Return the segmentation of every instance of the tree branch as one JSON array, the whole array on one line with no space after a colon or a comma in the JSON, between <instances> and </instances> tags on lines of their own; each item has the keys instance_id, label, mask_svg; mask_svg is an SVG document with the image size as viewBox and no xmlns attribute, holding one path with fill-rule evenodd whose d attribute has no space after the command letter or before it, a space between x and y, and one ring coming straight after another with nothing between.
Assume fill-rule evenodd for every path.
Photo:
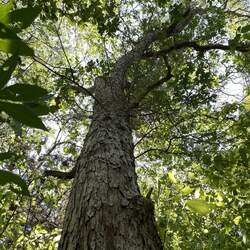
<instances>
[{"instance_id":1,"label":"tree branch","mask_svg":"<svg viewBox=\"0 0 250 250\"><path fill-rule=\"evenodd\" d=\"M88 92L88 94L87 95L90 96L89 92L90 93L93 95L94 95L94 86L87 88L85 88L80 85L76 86L72 86L72 90L73 88L76 92L81 93L85 95L86 95L87 91L86 93L87 90Z\"/></svg>"},{"instance_id":2,"label":"tree branch","mask_svg":"<svg viewBox=\"0 0 250 250\"><path fill-rule=\"evenodd\" d=\"M240 44L236 46L219 44L214 44L200 45L195 41L185 41L177 43L170 47L162 49L158 51L152 51L144 54L143 56L144 58L153 57L158 57L163 56L175 50L177 50L187 48L192 48L197 51L203 52L211 50L215 50L217 49L226 51L231 50L242 52L249 52L250 50L250 44Z\"/></svg>"},{"instance_id":3,"label":"tree branch","mask_svg":"<svg viewBox=\"0 0 250 250\"><path fill-rule=\"evenodd\" d=\"M156 31L147 33L146 35L142 37L136 46L131 51L126 54L122 56L116 61L112 74L113 77L120 79L121 83L123 81L129 67L131 65L136 61L141 59L143 56L146 49L154 42L162 38L163 37L167 38L179 33L184 30L184 29L190 22L195 14L200 12L200 10L196 9L191 9L189 6L183 15L183 17L177 22L175 22L166 28L164 28L160 31Z\"/></svg>"},{"instance_id":4,"label":"tree branch","mask_svg":"<svg viewBox=\"0 0 250 250\"><path fill-rule=\"evenodd\" d=\"M44 176L48 177L49 176L55 177L61 179L67 180L68 179L73 179L75 177L76 167L74 167L71 171L67 172L58 171L54 170L45 170L44 172Z\"/></svg>"},{"instance_id":5,"label":"tree branch","mask_svg":"<svg viewBox=\"0 0 250 250\"><path fill-rule=\"evenodd\" d=\"M149 148L149 149L143 152L136 156L135 155L135 159L136 159L144 155L145 154L149 153L147 152L155 151L159 151L169 154L171 154L171 152L169 152L170 146L171 148L172 140L171 138L168 145L169 146L165 149L153 148Z\"/></svg>"}]
</instances>

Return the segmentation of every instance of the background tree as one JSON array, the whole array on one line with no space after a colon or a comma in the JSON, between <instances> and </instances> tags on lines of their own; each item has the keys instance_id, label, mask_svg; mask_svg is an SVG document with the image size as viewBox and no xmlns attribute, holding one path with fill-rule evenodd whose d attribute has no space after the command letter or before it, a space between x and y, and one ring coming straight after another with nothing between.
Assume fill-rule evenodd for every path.
<instances>
[{"instance_id":1,"label":"background tree","mask_svg":"<svg viewBox=\"0 0 250 250\"><path fill-rule=\"evenodd\" d=\"M66 201L69 197L59 249L162 249L154 223L152 198L154 202L157 226L163 247L167 249L246 249L249 245L249 88L247 84L249 71L249 5L247 1L141 1L45 1L21 1L3 6L0 11L7 14L0 20L2 25L0 46L2 63L1 94L2 140L2 168L1 217L1 245L5 248L55 249L59 238L62 218ZM236 96L229 96L225 93L232 83L239 85ZM48 132L30 129L20 124L44 129L46 124ZM74 177L72 192L68 192L70 184L66 179ZM141 192L137 185L135 170L135 158L140 186ZM49 113L43 123L38 117ZM22 196L29 194L23 180L27 182L30 197ZM68 169L77 162L73 172ZM44 170L46 178L42 177ZM18 173L21 178L12 173Z\"/></svg>"}]
</instances>

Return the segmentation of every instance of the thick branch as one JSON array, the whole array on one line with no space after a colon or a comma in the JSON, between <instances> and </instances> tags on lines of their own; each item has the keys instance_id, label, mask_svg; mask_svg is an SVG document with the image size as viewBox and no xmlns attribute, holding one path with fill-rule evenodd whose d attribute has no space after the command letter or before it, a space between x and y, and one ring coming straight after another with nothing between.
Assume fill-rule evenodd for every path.
<instances>
[{"instance_id":1,"label":"thick branch","mask_svg":"<svg viewBox=\"0 0 250 250\"><path fill-rule=\"evenodd\" d=\"M94 86L87 88L85 88L80 85L76 86L72 86L72 90L73 88L77 93L81 93L85 96L90 96L90 92L93 96L94 94ZM88 90L88 94L87 92Z\"/></svg>"},{"instance_id":2,"label":"thick branch","mask_svg":"<svg viewBox=\"0 0 250 250\"><path fill-rule=\"evenodd\" d=\"M44 172L44 176L48 177L49 176L55 177L61 179L68 180L66 179L71 179L75 177L76 168L74 167L71 171L67 172L63 172L54 170L45 170Z\"/></svg>"},{"instance_id":3,"label":"thick branch","mask_svg":"<svg viewBox=\"0 0 250 250\"><path fill-rule=\"evenodd\" d=\"M226 51L231 50L242 52L249 52L250 50L250 44L240 44L236 46L219 44L215 44L199 45L197 42L193 41L182 41L184 42L177 43L174 45L170 47L162 49L163 50L149 52L144 54L144 58L153 57L158 57L163 56L175 50L177 50L187 48L192 48L196 50L196 51L205 52L211 50L215 50L217 49Z\"/></svg>"},{"instance_id":4,"label":"thick branch","mask_svg":"<svg viewBox=\"0 0 250 250\"><path fill-rule=\"evenodd\" d=\"M125 75L130 65L132 65L135 61L140 60L143 56L146 49L154 42L162 38L163 37L167 38L179 33L189 24L192 19L193 16L198 12L197 10L193 10L189 7L183 15L183 17L180 21L172 23L171 25L166 28L165 28L160 31L156 31L147 33L144 37L141 38L139 43L135 46L136 47L126 54L120 57L115 64L113 72L113 76L121 80L124 80Z\"/></svg>"}]
</instances>

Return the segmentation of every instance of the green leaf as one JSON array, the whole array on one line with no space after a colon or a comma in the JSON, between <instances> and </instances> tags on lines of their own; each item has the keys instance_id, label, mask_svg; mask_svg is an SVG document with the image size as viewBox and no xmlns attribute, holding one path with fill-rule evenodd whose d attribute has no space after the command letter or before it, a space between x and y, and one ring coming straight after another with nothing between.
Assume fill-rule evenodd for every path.
<instances>
[{"instance_id":1,"label":"green leaf","mask_svg":"<svg viewBox=\"0 0 250 250\"><path fill-rule=\"evenodd\" d=\"M29 8L24 8L16 10L13 11L9 13L10 22L13 23L20 23L20 29L24 29L30 26L32 23L36 18L40 12L41 10L40 8L36 8L28 7Z\"/></svg>"},{"instance_id":2,"label":"green leaf","mask_svg":"<svg viewBox=\"0 0 250 250\"><path fill-rule=\"evenodd\" d=\"M203 200L195 199L196 200L192 200L186 201L186 206L192 211L198 213L202 215L206 215L211 212L212 209L216 207L215 206L214 204L210 204L207 202Z\"/></svg>"},{"instance_id":3,"label":"green leaf","mask_svg":"<svg viewBox=\"0 0 250 250\"><path fill-rule=\"evenodd\" d=\"M12 31L12 30L2 23L0 21L0 38L6 39L6 38L10 39L8 38L18 39L18 37L16 33Z\"/></svg>"},{"instance_id":4,"label":"green leaf","mask_svg":"<svg viewBox=\"0 0 250 250\"><path fill-rule=\"evenodd\" d=\"M168 175L169 180L173 183L176 184L177 182L176 178L175 177L173 172L169 172Z\"/></svg>"},{"instance_id":5,"label":"green leaf","mask_svg":"<svg viewBox=\"0 0 250 250\"><path fill-rule=\"evenodd\" d=\"M232 47L233 50L235 46L236 47L238 45L241 38L241 34L237 34L234 38L228 41L229 46Z\"/></svg>"},{"instance_id":6,"label":"green leaf","mask_svg":"<svg viewBox=\"0 0 250 250\"><path fill-rule=\"evenodd\" d=\"M16 27L14 29L10 27L11 29L16 31L18 32L25 28L29 27L36 18L40 12L41 10L40 8L34 7L23 8L12 11L13 5L12 1L11 1L7 4L0 4L0 21L1 23L7 25L5 26L13 25ZM19 28L16 28L17 24Z\"/></svg>"},{"instance_id":7,"label":"green leaf","mask_svg":"<svg viewBox=\"0 0 250 250\"><path fill-rule=\"evenodd\" d=\"M233 220L236 225L239 225L242 219L242 217L240 216L238 216L233 219L235 220Z\"/></svg>"},{"instance_id":8,"label":"green leaf","mask_svg":"<svg viewBox=\"0 0 250 250\"><path fill-rule=\"evenodd\" d=\"M46 128L39 117L36 116L32 110L28 107L22 104L16 104L4 102L0 102L0 110L4 111L5 112L16 120L28 126L41 129L46 130Z\"/></svg>"},{"instance_id":9,"label":"green leaf","mask_svg":"<svg viewBox=\"0 0 250 250\"><path fill-rule=\"evenodd\" d=\"M28 196L30 195L28 189L28 188L25 181L19 176L11 172L3 170L0 170L0 184L1 186L5 185L9 183L13 183L20 187L21 189L21 193Z\"/></svg>"},{"instance_id":10,"label":"green leaf","mask_svg":"<svg viewBox=\"0 0 250 250\"><path fill-rule=\"evenodd\" d=\"M14 32L5 25L2 23L0 23L0 50L5 52L8 53L17 54L25 56L30 56L34 55L34 51L15 34L17 33Z\"/></svg>"},{"instance_id":11,"label":"green leaf","mask_svg":"<svg viewBox=\"0 0 250 250\"><path fill-rule=\"evenodd\" d=\"M247 33L243 35L243 38L247 40L250 40L250 33Z\"/></svg>"},{"instance_id":12,"label":"green leaf","mask_svg":"<svg viewBox=\"0 0 250 250\"><path fill-rule=\"evenodd\" d=\"M45 90L45 89L35 85L23 84L16 84L5 88L0 91L0 99L5 99L15 101L31 101L39 99L39 98L48 94L47 90Z\"/></svg>"},{"instance_id":13,"label":"green leaf","mask_svg":"<svg viewBox=\"0 0 250 250\"><path fill-rule=\"evenodd\" d=\"M17 56L12 56L4 62L4 63L0 68L0 89L6 85L10 78L13 72L14 71L19 59Z\"/></svg>"},{"instance_id":14,"label":"green leaf","mask_svg":"<svg viewBox=\"0 0 250 250\"><path fill-rule=\"evenodd\" d=\"M5 153L0 153L0 161L3 161L12 157L13 155L13 153L11 152L3 152Z\"/></svg>"},{"instance_id":15,"label":"green leaf","mask_svg":"<svg viewBox=\"0 0 250 250\"><path fill-rule=\"evenodd\" d=\"M14 39L0 39L0 50L6 53L16 54L24 56L33 56L34 54L34 52L32 48L28 47L26 43L25 43L21 40L18 38Z\"/></svg>"},{"instance_id":16,"label":"green leaf","mask_svg":"<svg viewBox=\"0 0 250 250\"><path fill-rule=\"evenodd\" d=\"M190 186L185 186L182 190L181 188L181 192L184 196L187 195L188 195L193 192L194 188L188 187Z\"/></svg>"},{"instance_id":17,"label":"green leaf","mask_svg":"<svg viewBox=\"0 0 250 250\"><path fill-rule=\"evenodd\" d=\"M15 133L15 134L17 137L21 137L22 135L22 124L18 121L16 120L12 120L14 121L10 124Z\"/></svg>"},{"instance_id":18,"label":"green leaf","mask_svg":"<svg viewBox=\"0 0 250 250\"><path fill-rule=\"evenodd\" d=\"M243 27L242 26L241 31L242 33L246 33L250 31L250 25L247 25Z\"/></svg>"},{"instance_id":19,"label":"green leaf","mask_svg":"<svg viewBox=\"0 0 250 250\"><path fill-rule=\"evenodd\" d=\"M43 105L39 103L27 103L26 105L38 116L46 115L51 112L51 111L50 107L49 107L45 105Z\"/></svg>"},{"instance_id":20,"label":"green leaf","mask_svg":"<svg viewBox=\"0 0 250 250\"><path fill-rule=\"evenodd\" d=\"M12 10L13 6L13 1L9 1L8 3L4 4L0 4L0 22L1 22L7 25L9 24L9 12Z\"/></svg>"}]
</instances>

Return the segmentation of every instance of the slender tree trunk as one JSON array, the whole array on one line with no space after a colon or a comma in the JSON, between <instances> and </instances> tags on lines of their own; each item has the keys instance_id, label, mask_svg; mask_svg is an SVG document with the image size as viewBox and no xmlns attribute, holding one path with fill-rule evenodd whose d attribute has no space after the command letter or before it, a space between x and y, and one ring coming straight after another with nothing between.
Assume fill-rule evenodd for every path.
<instances>
[{"instance_id":1,"label":"slender tree trunk","mask_svg":"<svg viewBox=\"0 0 250 250\"><path fill-rule=\"evenodd\" d=\"M123 92L122 84L117 79L111 78L97 78L95 82L95 97L100 103L95 102L94 109L93 119L86 137L83 149L77 163L77 170L67 207L61 239L59 245L59 249L66 250L90 250L94 249L99 250L149 250L162 249L161 243L155 225L153 206L151 200L142 197L139 190L135 170L135 160L133 154L133 148L132 131L130 127L129 120L128 102Z\"/></svg>"}]
</instances>

